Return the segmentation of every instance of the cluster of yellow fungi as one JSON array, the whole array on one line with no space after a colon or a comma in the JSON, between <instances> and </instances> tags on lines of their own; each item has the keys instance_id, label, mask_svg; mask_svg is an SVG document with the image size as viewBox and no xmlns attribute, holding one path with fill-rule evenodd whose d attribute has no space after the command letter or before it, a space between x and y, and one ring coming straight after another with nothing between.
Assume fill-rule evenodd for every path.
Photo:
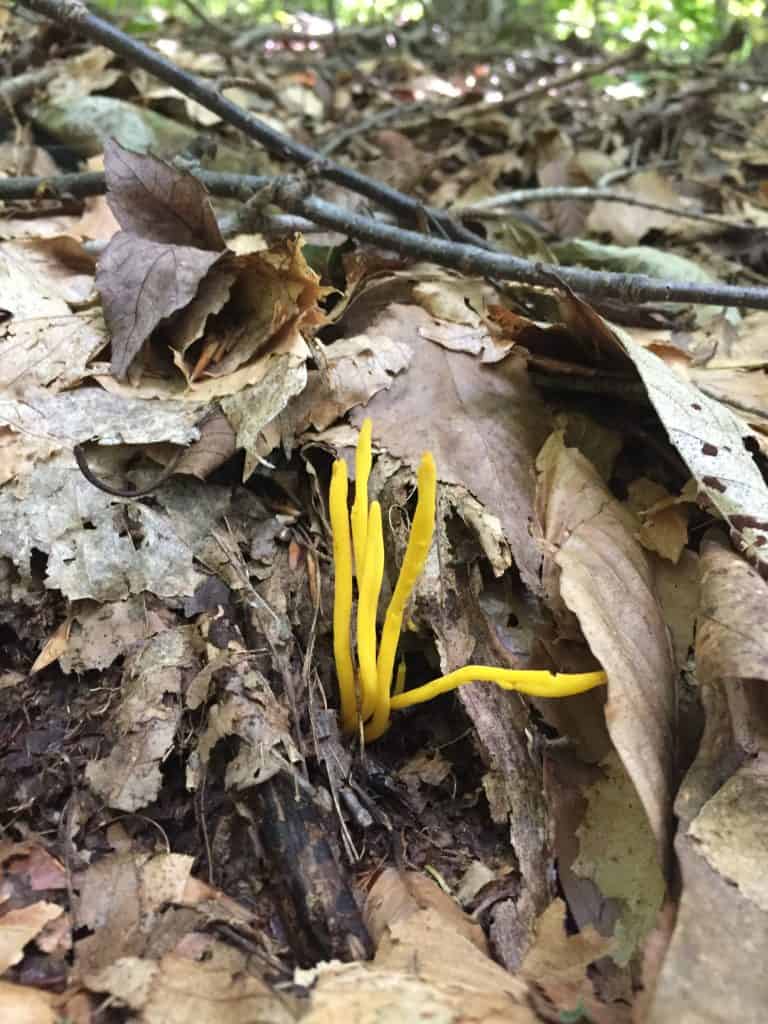
<instances>
[{"instance_id":1,"label":"cluster of yellow fungi","mask_svg":"<svg viewBox=\"0 0 768 1024\"><path fill-rule=\"evenodd\" d=\"M348 507L348 480L346 463L340 458L333 465L329 499L335 573L333 625L334 657L340 693L342 730L347 733L356 733L362 722L365 742L376 740L389 728L391 712L432 699L465 683L484 681L537 697L565 697L581 693L607 682L603 671L574 674L555 674L545 670L512 670L472 664L404 693L405 674L402 662L393 688L392 683L395 658L407 603L422 571L432 542L435 521L437 473L434 459L430 451L423 454L418 471L418 500L403 562L386 612L377 651L377 611L384 570L384 544L380 503L368 501L368 484L372 463L372 420L366 419L361 427L355 459L355 497L350 514ZM353 557L357 588L356 638L357 672L352 655Z\"/></svg>"}]
</instances>

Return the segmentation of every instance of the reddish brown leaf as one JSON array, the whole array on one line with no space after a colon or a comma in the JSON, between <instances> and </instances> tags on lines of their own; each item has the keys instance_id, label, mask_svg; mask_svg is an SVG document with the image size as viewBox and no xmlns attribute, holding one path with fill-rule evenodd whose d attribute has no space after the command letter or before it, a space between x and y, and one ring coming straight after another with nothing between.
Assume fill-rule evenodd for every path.
<instances>
[{"instance_id":1,"label":"reddish brown leaf","mask_svg":"<svg viewBox=\"0 0 768 1024\"><path fill-rule=\"evenodd\" d=\"M107 181L109 205L122 228L150 241L205 249L220 252L226 248L204 185L190 174L151 155L135 153L126 149L113 139L105 144L105 173Z\"/></svg>"},{"instance_id":2,"label":"reddish brown leaf","mask_svg":"<svg viewBox=\"0 0 768 1024\"><path fill-rule=\"evenodd\" d=\"M119 378L124 378L132 362L149 336L162 320L186 306L194 297L207 272L220 259L221 254L200 249L150 241L121 230L110 242L100 260L96 281L102 297L105 319L112 336L112 373Z\"/></svg>"}]
</instances>

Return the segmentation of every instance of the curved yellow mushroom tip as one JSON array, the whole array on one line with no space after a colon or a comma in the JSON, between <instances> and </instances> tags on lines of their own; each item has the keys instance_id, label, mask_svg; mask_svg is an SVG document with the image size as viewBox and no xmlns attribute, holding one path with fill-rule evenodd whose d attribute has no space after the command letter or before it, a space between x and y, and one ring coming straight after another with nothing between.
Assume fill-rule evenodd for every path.
<instances>
[{"instance_id":1,"label":"curved yellow mushroom tip","mask_svg":"<svg viewBox=\"0 0 768 1024\"><path fill-rule=\"evenodd\" d=\"M415 586L423 571L432 541L436 512L436 493L437 475L435 462L431 452L425 452L421 459L417 475L418 489L417 504L405 553L399 575L387 609L381 638L377 665L379 693L379 722L389 715L389 699L395 658L406 607Z\"/></svg>"},{"instance_id":2,"label":"curved yellow mushroom tip","mask_svg":"<svg viewBox=\"0 0 768 1024\"><path fill-rule=\"evenodd\" d=\"M365 570L364 562L367 543L367 530L369 513L368 498L368 483L372 466L372 421L367 417L363 422L359 434L355 458L355 495L351 515L351 524L356 574L359 587L363 578Z\"/></svg>"},{"instance_id":3,"label":"curved yellow mushroom tip","mask_svg":"<svg viewBox=\"0 0 768 1024\"><path fill-rule=\"evenodd\" d=\"M354 731L357 724L357 708L354 672L351 649L352 582L352 551L348 507L348 483L346 463L342 460L336 460L333 465L329 497L329 510L332 533L334 568L333 639L334 657L340 696L342 728L346 733Z\"/></svg>"}]
</instances>

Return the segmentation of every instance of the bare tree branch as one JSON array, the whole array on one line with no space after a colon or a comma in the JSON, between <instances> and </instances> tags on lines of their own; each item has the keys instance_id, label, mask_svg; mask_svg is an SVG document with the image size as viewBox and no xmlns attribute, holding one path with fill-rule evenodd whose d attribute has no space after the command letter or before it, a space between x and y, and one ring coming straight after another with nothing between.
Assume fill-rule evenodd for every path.
<instances>
[{"instance_id":1,"label":"bare tree branch","mask_svg":"<svg viewBox=\"0 0 768 1024\"><path fill-rule=\"evenodd\" d=\"M576 291L588 296L615 299L631 304L647 301L664 301L768 309L768 288L667 281L645 275L594 271L530 261L510 255L420 234L366 218L344 210L317 197L303 195L301 185L290 179L281 179L274 194L278 204L289 211L332 229L415 258L427 260L466 273L550 288L557 278Z\"/></svg>"},{"instance_id":2,"label":"bare tree branch","mask_svg":"<svg viewBox=\"0 0 768 1024\"><path fill-rule=\"evenodd\" d=\"M295 176L272 178L196 170L192 171L214 195L246 199L252 194L270 187L270 201L315 224L391 250L407 257L427 260L465 273L550 288L555 277L561 280L574 290L593 297L609 298L634 304L651 300L768 309L768 288L664 281L644 275L602 272L530 261L507 254L414 232L357 214L307 193L308 181ZM0 200L40 198L50 195L70 194L80 196L105 193L104 173L90 173L63 175L50 178L32 178L0 179Z\"/></svg>"},{"instance_id":3,"label":"bare tree branch","mask_svg":"<svg viewBox=\"0 0 768 1024\"><path fill-rule=\"evenodd\" d=\"M713 214L691 211L648 201L632 195L605 189L588 187L557 186L526 189L519 189L501 193L455 208L459 212L464 215L503 216L506 207L533 202L582 200L618 203L664 213L673 216L717 225L724 229L747 231L761 230L752 225L731 221Z\"/></svg>"}]
</instances>

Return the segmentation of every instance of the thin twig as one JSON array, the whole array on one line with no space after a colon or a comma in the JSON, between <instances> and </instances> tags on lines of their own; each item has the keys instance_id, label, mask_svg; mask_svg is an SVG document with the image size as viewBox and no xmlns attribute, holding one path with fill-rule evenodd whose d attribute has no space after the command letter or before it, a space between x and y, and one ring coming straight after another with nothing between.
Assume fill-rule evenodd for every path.
<instances>
[{"instance_id":1,"label":"thin twig","mask_svg":"<svg viewBox=\"0 0 768 1024\"><path fill-rule=\"evenodd\" d=\"M613 192L599 188L559 186L514 190L494 195L467 205L453 207L463 215L496 214L502 215L506 206L543 201L553 202L579 200L613 202L660 212L682 218L715 224L722 228L755 231L755 226L723 219L716 215L684 210L666 205L646 201L637 197L619 192Z\"/></svg>"},{"instance_id":2,"label":"thin twig","mask_svg":"<svg viewBox=\"0 0 768 1024\"><path fill-rule=\"evenodd\" d=\"M162 472L148 485L140 488L122 489L112 486L96 476L89 464L82 445L75 444L73 451L78 467L85 478L95 487L108 494L128 499L132 499L149 495L172 477L186 450L182 448L177 452Z\"/></svg>"},{"instance_id":3,"label":"thin twig","mask_svg":"<svg viewBox=\"0 0 768 1024\"><path fill-rule=\"evenodd\" d=\"M0 200L11 201L26 199L58 199L64 196L83 198L106 193L107 189L104 172L83 172L39 177L26 176L0 179ZM245 175L228 172L213 172L195 168L191 172L203 182L210 193L219 197L245 200L254 192L270 184L276 179L261 175Z\"/></svg>"},{"instance_id":4,"label":"thin twig","mask_svg":"<svg viewBox=\"0 0 768 1024\"><path fill-rule=\"evenodd\" d=\"M596 187L607 189L618 182L636 174L679 166L679 160L674 159L659 160L642 165L632 162L625 166L615 168L607 172L597 180Z\"/></svg>"}]
</instances>

